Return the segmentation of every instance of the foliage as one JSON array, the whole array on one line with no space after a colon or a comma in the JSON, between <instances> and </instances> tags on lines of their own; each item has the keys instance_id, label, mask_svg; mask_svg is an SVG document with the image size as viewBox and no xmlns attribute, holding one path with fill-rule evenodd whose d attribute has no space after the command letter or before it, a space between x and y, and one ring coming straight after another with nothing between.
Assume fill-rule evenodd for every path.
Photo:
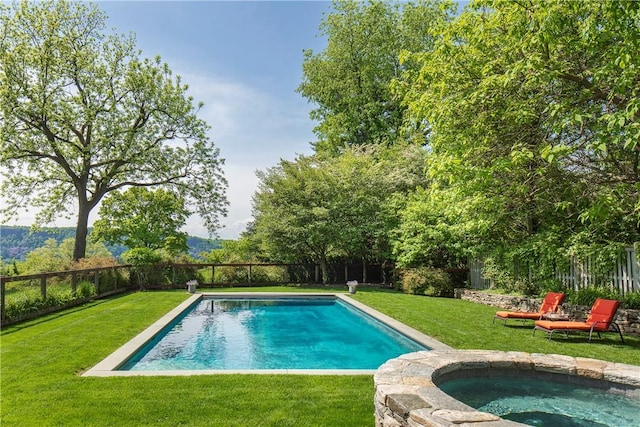
<instances>
[{"instance_id":1,"label":"foliage","mask_svg":"<svg viewBox=\"0 0 640 427\"><path fill-rule=\"evenodd\" d=\"M198 116L199 109L187 94L188 87L159 59L140 59L133 37L104 33L106 16L92 4L59 0L44 2L18 2L0 9L0 19L3 35L0 47L0 111L3 118L0 130L0 160L3 165L2 193L6 203L2 210L4 217L15 217L21 208L37 208L36 225L49 222L63 213L75 201L78 218L73 259L85 257L89 214L107 194L125 187L161 187L177 191L194 205L212 234L218 226L218 217L226 211L225 187L218 150L206 135L210 127Z\"/></svg>"},{"instance_id":2,"label":"foliage","mask_svg":"<svg viewBox=\"0 0 640 427\"><path fill-rule=\"evenodd\" d=\"M585 288L582 288L576 291L571 291L567 297L567 301L572 304L591 307L597 298L612 299L614 300L622 298L618 291L609 287L599 286L590 286Z\"/></svg>"},{"instance_id":3,"label":"foliage","mask_svg":"<svg viewBox=\"0 0 640 427\"><path fill-rule=\"evenodd\" d=\"M253 200L255 223L251 226L250 238L259 243L264 256L273 261L296 262L315 262L321 265L324 281L328 278L327 262L332 258L345 257L366 262L370 260L384 261L389 255L389 232L396 222L396 212L389 203L394 194L414 187L420 178L424 155L420 147L402 147L406 153L400 156L398 147L389 149L376 147L346 149L340 157L310 156L300 156L294 161L281 161L280 165L258 174L261 182Z\"/></svg>"},{"instance_id":4,"label":"foliage","mask_svg":"<svg viewBox=\"0 0 640 427\"><path fill-rule=\"evenodd\" d=\"M251 271L251 286L257 285L262 286L269 284L279 284L290 280L287 268L280 266L265 266L253 265ZM221 284L232 285L248 285L248 267L244 266L240 267L226 266L224 267L215 267L215 276L212 283L217 285ZM205 280L209 279L211 269L207 269L207 272L202 274Z\"/></svg>"},{"instance_id":5,"label":"foliage","mask_svg":"<svg viewBox=\"0 0 640 427\"><path fill-rule=\"evenodd\" d=\"M97 292L93 283L86 281L82 281L77 284L76 292L75 295L79 298L81 299L96 295Z\"/></svg>"},{"instance_id":6,"label":"foliage","mask_svg":"<svg viewBox=\"0 0 640 427\"><path fill-rule=\"evenodd\" d=\"M313 145L318 153L340 154L346 147L367 144L392 144L401 138L405 106L391 93L391 82L411 66L407 64L401 66L398 60L401 50L429 51L434 41L429 30L450 16L454 7L451 3L445 7L435 1L421 1L405 4L381 1L362 2L353 0L337 1L333 1L333 10L323 21L320 28L321 34L329 39L326 48L318 54L310 50L304 51L303 80L298 89L301 94L317 106L311 113L311 118L320 123L314 130L320 140Z\"/></svg>"},{"instance_id":7,"label":"foliage","mask_svg":"<svg viewBox=\"0 0 640 427\"><path fill-rule=\"evenodd\" d=\"M23 287L16 292L11 292L6 296L5 305L5 316L8 321L18 319L26 315L40 311L49 308L60 307L75 300L87 298L96 294L95 286L90 282L83 281L78 283L75 294L72 290L69 283L47 287L47 291L46 298L43 300L39 287Z\"/></svg>"},{"instance_id":8,"label":"foliage","mask_svg":"<svg viewBox=\"0 0 640 427\"><path fill-rule=\"evenodd\" d=\"M171 276L167 273L166 281L172 284L179 285L183 285L187 283L187 281L196 280L200 283L203 283L204 277L202 273L198 267L174 267L171 272ZM194 263L194 259L184 256L180 257L176 257L168 259L164 258L163 260L171 264L185 264ZM166 283L161 281L157 284Z\"/></svg>"},{"instance_id":9,"label":"foliage","mask_svg":"<svg viewBox=\"0 0 640 427\"><path fill-rule=\"evenodd\" d=\"M142 247L140 248L133 248L123 253L122 257L126 264L132 264L134 273L135 283L139 286L140 290L144 290L150 284L164 283L164 277L161 269L159 269L157 265L163 260L162 255L157 251L147 248Z\"/></svg>"},{"instance_id":10,"label":"foliage","mask_svg":"<svg viewBox=\"0 0 640 427\"><path fill-rule=\"evenodd\" d=\"M161 189L153 191L139 187L133 187L123 192L113 192L105 198L99 210L99 219L95 221L90 237L96 241L103 241L110 244L120 244L130 248L144 247L155 250L162 249L173 255L187 251L187 234L178 230L184 226L189 213L184 204L184 200L180 195Z\"/></svg>"},{"instance_id":11,"label":"foliage","mask_svg":"<svg viewBox=\"0 0 640 427\"><path fill-rule=\"evenodd\" d=\"M640 295L639 291L634 293L627 293L622 299L622 307L628 309L633 309L640 310Z\"/></svg>"},{"instance_id":12,"label":"foliage","mask_svg":"<svg viewBox=\"0 0 640 427\"><path fill-rule=\"evenodd\" d=\"M441 297L443 296L452 297L454 287L451 279L448 273L443 270L423 267L405 269L401 271L401 279L404 292L416 295L424 295Z\"/></svg>"},{"instance_id":13,"label":"foliage","mask_svg":"<svg viewBox=\"0 0 640 427\"><path fill-rule=\"evenodd\" d=\"M129 285L129 275L123 269L116 268L100 270L99 274L98 289L95 289L95 292L100 293L118 289L127 288ZM78 270L108 267L119 265L113 257L107 257L91 256L93 257L84 258L79 261L74 263L73 268ZM82 273L78 274L78 280L95 281L95 271L88 273Z\"/></svg>"},{"instance_id":14,"label":"foliage","mask_svg":"<svg viewBox=\"0 0 640 427\"><path fill-rule=\"evenodd\" d=\"M242 236L237 240L221 240L218 248L214 248L208 253L202 255L205 260L210 263L222 263L245 262L253 262L261 255L260 248L258 244L247 236Z\"/></svg>"},{"instance_id":15,"label":"foliage","mask_svg":"<svg viewBox=\"0 0 640 427\"><path fill-rule=\"evenodd\" d=\"M601 271L619 255L619 247L639 240L638 153L636 147L640 130L640 98L628 88L637 86L640 59L635 53L640 40L635 23L640 15L640 5L632 2L596 2L532 1L474 1L451 22L434 29L435 42L431 51L404 51L401 59L412 66L392 85L407 107L406 121L422 124L421 135L428 131L430 185L408 201L393 249L402 265L434 261L429 259L444 249L449 253L492 257L514 285L519 281L523 285L550 280L555 269L567 264L570 256L586 260L590 255ZM417 63L421 71L412 70Z\"/></svg>"},{"instance_id":16,"label":"foliage","mask_svg":"<svg viewBox=\"0 0 640 427\"><path fill-rule=\"evenodd\" d=\"M20 274L30 274L34 273L62 271L79 268L78 265L89 265L97 260L87 261L77 264L73 262L74 240L73 238L63 240L59 245L55 239L48 239L43 246L28 253L23 263L19 263ZM88 257L98 259L101 264L114 265L115 261L110 255L107 249L100 243L95 244L89 244L87 251Z\"/></svg>"},{"instance_id":17,"label":"foliage","mask_svg":"<svg viewBox=\"0 0 640 427\"><path fill-rule=\"evenodd\" d=\"M460 214L454 201L442 193L438 194L421 188L402 200L399 200L397 209L400 223L393 229L391 242L393 253L396 257L397 266L401 268L421 265L436 268L455 268L466 265L468 255L467 246L469 242L467 236L473 234L456 224Z\"/></svg>"}]
</instances>

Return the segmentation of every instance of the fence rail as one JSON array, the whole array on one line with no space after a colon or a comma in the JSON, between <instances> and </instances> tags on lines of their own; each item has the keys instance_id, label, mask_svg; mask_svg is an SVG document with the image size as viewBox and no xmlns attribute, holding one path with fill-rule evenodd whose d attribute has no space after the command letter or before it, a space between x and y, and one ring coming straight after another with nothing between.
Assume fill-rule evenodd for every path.
<instances>
[{"instance_id":1,"label":"fence rail","mask_svg":"<svg viewBox=\"0 0 640 427\"><path fill-rule=\"evenodd\" d=\"M186 287L186 281L199 278L204 286L250 285L304 283L321 283L322 275L319 265L311 263L243 263L173 263L148 266L143 278L140 274L141 268L130 265L119 265L87 269L50 272L13 276L0 276L0 325L2 326L35 317L59 309L83 303L89 299L102 297L117 292L127 291L143 284L147 287ZM365 265L337 263L329 265L327 283L344 283L349 280L357 280L361 282L380 283L385 281L385 269L380 265ZM29 313L17 317L7 316L7 298L8 292L14 298L20 285L8 290L6 285L13 282L26 282L22 289L28 289L29 298L35 302L24 309ZM48 299L48 295L54 295L50 288L55 284L73 295L62 303ZM88 297L76 294L80 280L92 283L94 296ZM271 267L282 269L266 276L263 269ZM207 280L202 281L203 271L209 271L204 275ZM111 270L115 274L105 274ZM36 306L45 307L36 310ZM193 268L198 271L188 271ZM210 273L211 281L207 279Z\"/></svg>"},{"instance_id":2,"label":"fence rail","mask_svg":"<svg viewBox=\"0 0 640 427\"><path fill-rule=\"evenodd\" d=\"M7 324L6 308L7 290L7 283L18 282L37 282L40 295L40 300L43 302L47 301L51 279L58 278L71 278L69 283L71 294L76 294L78 284L81 279L86 280L90 279L93 284L96 293L90 298L79 296L73 301L67 301L61 304L59 308L63 306L71 306L85 302L89 299L94 298L103 297L118 292L126 291L129 285L128 281L118 280L119 274L115 274L123 270L127 271L132 266L128 265L115 265L113 266L61 271L57 272L46 272L33 274L12 276L0 276L0 321L3 327ZM109 287L103 286L105 279L102 277L104 272L114 272L110 275L113 283ZM57 306L46 306L36 312L39 314L54 311ZM37 316L24 315L11 320L16 321L23 320Z\"/></svg>"},{"instance_id":3,"label":"fence rail","mask_svg":"<svg viewBox=\"0 0 640 427\"><path fill-rule=\"evenodd\" d=\"M601 277L597 277L592 266L592 262L589 258L583 261L573 258L569 261L569 267L568 271L556 271L554 278L560 281L567 286L575 290L591 287L602 284L607 284L612 288L617 290L623 295L631 293L640 293L640 265L634 247L627 247L613 269L613 270ZM476 289L488 289L491 285L491 280L484 277L482 273L484 263L480 260L469 260L470 280L470 287Z\"/></svg>"}]
</instances>

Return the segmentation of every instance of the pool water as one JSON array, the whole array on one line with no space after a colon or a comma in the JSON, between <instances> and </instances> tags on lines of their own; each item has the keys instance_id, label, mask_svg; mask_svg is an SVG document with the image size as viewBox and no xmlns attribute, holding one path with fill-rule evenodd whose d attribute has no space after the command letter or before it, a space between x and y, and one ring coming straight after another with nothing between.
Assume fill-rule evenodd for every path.
<instances>
[{"instance_id":1,"label":"pool water","mask_svg":"<svg viewBox=\"0 0 640 427\"><path fill-rule=\"evenodd\" d=\"M640 401L621 395L608 392L604 390L574 384L532 379L498 378L464 378L444 382L439 388L456 399L483 412L488 412L506 419L533 426L558 427L635 427L640 426Z\"/></svg>"},{"instance_id":2,"label":"pool water","mask_svg":"<svg viewBox=\"0 0 640 427\"><path fill-rule=\"evenodd\" d=\"M359 310L333 298L293 298L263 299L247 298L209 299L205 298L190 308L124 364L119 370L226 370L289 369L375 369L388 360L409 352L427 350L424 346L408 338Z\"/></svg>"}]
</instances>

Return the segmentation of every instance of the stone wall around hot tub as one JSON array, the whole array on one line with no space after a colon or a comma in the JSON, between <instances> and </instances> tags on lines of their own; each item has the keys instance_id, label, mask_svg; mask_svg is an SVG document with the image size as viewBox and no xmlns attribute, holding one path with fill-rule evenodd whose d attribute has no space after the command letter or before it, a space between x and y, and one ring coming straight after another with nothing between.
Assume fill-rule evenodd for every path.
<instances>
[{"instance_id":1,"label":"stone wall around hot tub","mask_svg":"<svg viewBox=\"0 0 640 427\"><path fill-rule=\"evenodd\" d=\"M467 425L490 427L522 426L522 424L502 419L492 414L478 411L446 394L437 386L442 380L474 375L481 371L500 370L516 370L520 373L538 377L561 376L570 377L573 382L593 386L600 382L600 387L635 398L640 399L640 366L608 362L594 359L544 354L479 350L450 350L446 351L427 351L406 354L387 362L379 368L374 376L375 392L374 402L376 427L449 427L453 425Z\"/></svg>"},{"instance_id":2,"label":"stone wall around hot tub","mask_svg":"<svg viewBox=\"0 0 640 427\"><path fill-rule=\"evenodd\" d=\"M522 311L537 311L541 305L542 299L519 296L496 294L470 289L459 288L455 290L455 297L458 298L486 305L491 305L503 310ZM620 327L624 334L629 334L640 335L640 310L634 309L625 309L619 308L617 312L614 320ZM561 308L573 319L582 320L586 319L591 307L574 305L564 303Z\"/></svg>"}]
</instances>

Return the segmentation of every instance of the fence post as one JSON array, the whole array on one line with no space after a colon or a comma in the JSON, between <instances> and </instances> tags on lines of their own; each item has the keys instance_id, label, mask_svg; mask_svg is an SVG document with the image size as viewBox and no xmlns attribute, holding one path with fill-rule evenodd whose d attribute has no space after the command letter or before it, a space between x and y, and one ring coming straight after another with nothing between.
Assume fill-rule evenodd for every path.
<instances>
[{"instance_id":1,"label":"fence post","mask_svg":"<svg viewBox=\"0 0 640 427\"><path fill-rule=\"evenodd\" d=\"M43 275L41 278L40 282L41 294L43 301L46 300L46 276Z\"/></svg>"},{"instance_id":2,"label":"fence post","mask_svg":"<svg viewBox=\"0 0 640 427\"><path fill-rule=\"evenodd\" d=\"M252 280L252 266L251 262L248 266L248 282L251 286Z\"/></svg>"},{"instance_id":3,"label":"fence post","mask_svg":"<svg viewBox=\"0 0 640 427\"><path fill-rule=\"evenodd\" d=\"M214 278L215 280L215 265L212 265L211 267L212 277L211 282L212 286L213 286L215 282Z\"/></svg>"},{"instance_id":4,"label":"fence post","mask_svg":"<svg viewBox=\"0 0 640 427\"><path fill-rule=\"evenodd\" d=\"M98 270L96 270L94 274L94 283L97 295L100 295L100 291L99 274L100 274Z\"/></svg>"},{"instance_id":5,"label":"fence post","mask_svg":"<svg viewBox=\"0 0 640 427\"><path fill-rule=\"evenodd\" d=\"M72 274L72 280L71 285L72 293L74 293L75 294L77 290L77 275L74 271Z\"/></svg>"},{"instance_id":6,"label":"fence post","mask_svg":"<svg viewBox=\"0 0 640 427\"><path fill-rule=\"evenodd\" d=\"M5 290L6 290L4 281L1 281L0 284L0 319L4 324L5 316Z\"/></svg>"},{"instance_id":7,"label":"fence post","mask_svg":"<svg viewBox=\"0 0 640 427\"><path fill-rule=\"evenodd\" d=\"M631 253L632 273L632 291L640 292L640 279L639 275L640 265L640 260L637 255L634 249Z\"/></svg>"}]
</instances>

